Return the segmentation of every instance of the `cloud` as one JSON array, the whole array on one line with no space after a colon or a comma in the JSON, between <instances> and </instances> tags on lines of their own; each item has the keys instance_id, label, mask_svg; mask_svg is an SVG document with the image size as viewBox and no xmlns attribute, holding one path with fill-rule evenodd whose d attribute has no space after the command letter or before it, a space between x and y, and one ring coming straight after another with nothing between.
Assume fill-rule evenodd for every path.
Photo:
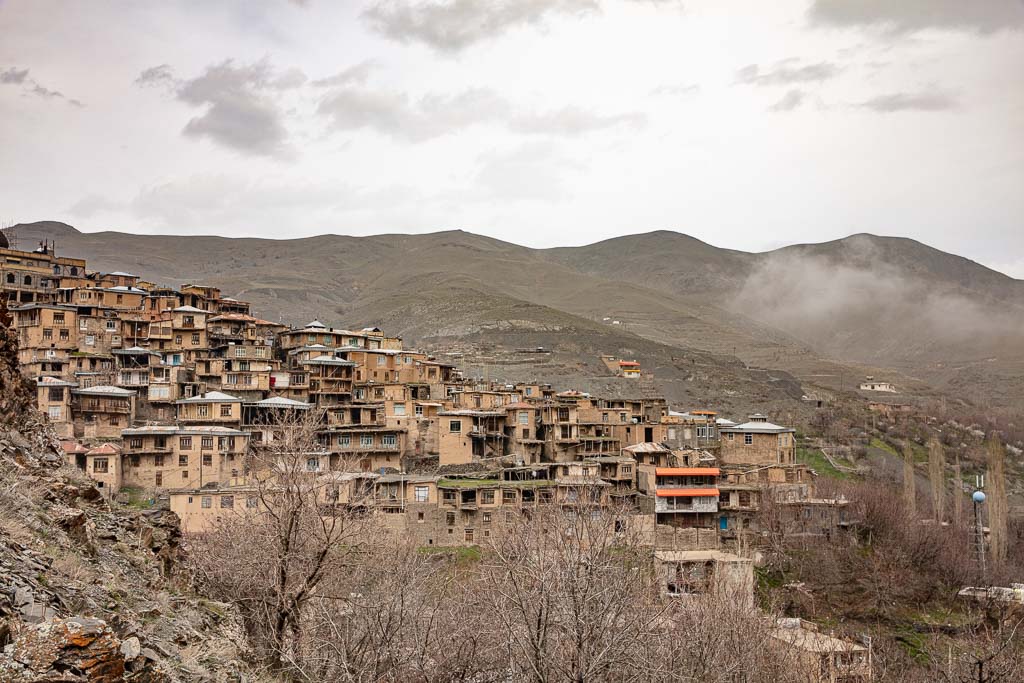
<instances>
[{"instance_id":1,"label":"cloud","mask_svg":"<svg viewBox=\"0 0 1024 683\"><path fill-rule=\"evenodd\" d=\"M959 108L959 104L955 97L939 91L922 91L920 92L901 92L879 95L858 104L857 106L881 113L889 113L903 111L945 111Z\"/></svg>"},{"instance_id":2,"label":"cloud","mask_svg":"<svg viewBox=\"0 0 1024 683\"><path fill-rule=\"evenodd\" d=\"M767 109L772 112L786 112L791 111L799 107L804 101L806 97L806 93L798 89L791 89L778 101Z\"/></svg>"},{"instance_id":3,"label":"cloud","mask_svg":"<svg viewBox=\"0 0 1024 683\"><path fill-rule=\"evenodd\" d=\"M516 27L542 25L550 15L584 16L599 11L598 0L379 0L363 11L362 17L374 31L402 43L421 42L441 52L457 52L486 39L502 34Z\"/></svg>"},{"instance_id":4,"label":"cloud","mask_svg":"<svg viewBox=\"0 0 1024 683\"><path fill-rule=\"evenodd\" d=\"M17 69L13 67L10 67L0 72L0 84L23 84L27 78L29 73L29 69Z\"/></svg>"},{"instance_id":5,"label":"cloud","mask_svg":"<svg viewBox=\"0 0 1024 683\"><path fill-rule=\"evenodd\" d=\"M533 134L547 134L563 136L571 136L623 125L638 128L646 125L647 120L644 114L637 112L632 112L610 115L595 114L574 106L569 106L561 109L543 113L518 115L509 122L510 129L517 132Z\"/></svg>"},{"instance_id":6,"label":"cloud","mask_svg":"<svg viewBox=\"0 0 1024 683\"><path fill-rule=\"evenodd\" d=\"M557 171L572 166L556 156L554 146L549 142L533 141L507 151L483 153L478 160L480 167L475 180L476 187L484 192L484 198L511 201L556 201L565 197L566 193L562 177Z\"/></svg>"},{"instance_id":7,"label":"cloud","mask_svg":"<svg viewBox=\"0 0 1024 683\"><path fill-rule=\"evenodd\" d=\"M84 106L82 102L73 98L69 98L61 92L47 88L29 76L30 71L28 68L20 69L10 67L0 72L0 84L11 85L21 85L27 93L46 99L58 99L64 101L71 106L80 107Z\"/></svg>"},{"instance_id":8,"label":"cloud","mask_svg":"<svg viewBox=\"0 0 1024 683\"><path fill-rule=\"evenodd\" d=\"M123 208L121 204L101 196L93 194L81 199L69 208L67 212L75 216L87 219L93 217L98 214L111 212L119 210Z\"/></svg>"},{"instance_id":9,"label":"cloud","mask_svg":"<svg viewBox=\"0 0 1024 683\"><path fill-rule=\"evenodd\" d=\"M1004 29L1024 29L1024 3L1018 0L816 0L809 11L810 19L817 24L843 26L874 26L900 33L912 32L928 28L962 30L983 33L990 33Z\"/></svg>"},{"instance_id":10,"label":"cloud","mask_svg":"<svg viewBox=\"0 0 1024 683\"><path fill-rule=\"evenodd\" d=\"M252 64L237 64L231 59L209 66L202 75L191 79L182 80L175 77L171 68L165 64L145 69L134 82L141 87L165 87L172 91L178 100L195 107L205 107L204 113L191 119L181 132L188 137L207 138L216 143L247 155L283 158L292 155L283 113L278 103L279 92L297 88L306 82L306 76L298 68L277 73L265 59Z\"/></svg>"},{"instance_id":11,"label":"cloud","mask_svg":"<svg viewBox=\"0 0 1024 683\"><path fill-rule=\"evenodd\" d=\"M331 76L313 81L313 85L321 87L331 87L365 83L373 69L378 65L372 60L365 60L339 72Z\"/></svg>"},{"instance_id":12,"label":"cloud","mask_svg":"<svg viewBox=\"0 0 1024 683\"><path fill-rule=\"evenodd\" d=\"M696 84L678 84L674 85L661 85L651 90L649 94L653 96L683 96L698 92L700 90L700 86Z\"/></svg>"},{"instance_id":13,"label":"cloud","mask_svg":"<svg viewBox=\"0 0 1024 683\"><path fill-rule=\"evenodd\" d=\"M133 82L140 87L160 87L175 88L178 82L174 75L170 65L166 64L156 66L145 69Z\"/></svg>"},{"instance_id":14,"label":"cloud","mask_svg":"<svg viewBox=\"0 0 1024 683\"><path fill-rule=\"evenodd\" d=\"M736 76L736 83L764 86L783 85L824 81L834 77L840 73L841 68L835 64L824 62L802 66L791 66L793 60L785 60L776 64L772 70L764 71L756 64L751 64L738 70Z\"/></svg>"},{"instance_id":15,"label":"cloud","mask_svg":"<svg viewBox=\"0 0 1024 683\"><path fill-rule=\"evenodd\" d=\"M502 118L510 111L510 104L488 88L473 88L454 95L429 94L415 101L403 93L365 89L360 87L335 88L319 104L318 113L330 119L332 127L341 130L370 129L388 136L414 142L420 142L446 134L457 129Z\"/></svg>"},{"instance_id":16,"label":"cloud","mask_svg":"<svg viewBox=\"0 0 1024 683\"><path fill-rule=\"evenodd\" d=\"M415 100L403 93L351 86L334 88L320 101L317 112L329 119L332 127L338 130L368 129L398 139L414 142L421 142L472 126L482 124L501 125L514 132L525 134L572 136L623 125L638 127L646 123L645 115L635 112L607 115L594 113L572 106L545 112L521 112L511 103L490 88L470 88L455 94L429 93Z\"/></svg>"}]
</instances>

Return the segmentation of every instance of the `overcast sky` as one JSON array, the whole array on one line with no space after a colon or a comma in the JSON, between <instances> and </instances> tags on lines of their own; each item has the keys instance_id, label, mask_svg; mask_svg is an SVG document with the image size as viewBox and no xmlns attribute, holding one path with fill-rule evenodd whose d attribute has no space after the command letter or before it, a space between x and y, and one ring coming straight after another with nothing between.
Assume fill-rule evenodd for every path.
<instances>
[{"instance_id":1,"label":"overcast sky","mask_svg":"<svg viewBox=\"0 0 1024 683\"><path fill-rule=\"evenodd\" d=\"M577 245L623 234L669 228L718 245L753 251L868 232L912 237L1024 279L1024 2L1018 0L750 0L374 0L100 1L0 0L0 220L6 223L55 218L85 230L289 237L325 233L423 232L459 228L531 246Z\"/></svg>"}]
</instances>

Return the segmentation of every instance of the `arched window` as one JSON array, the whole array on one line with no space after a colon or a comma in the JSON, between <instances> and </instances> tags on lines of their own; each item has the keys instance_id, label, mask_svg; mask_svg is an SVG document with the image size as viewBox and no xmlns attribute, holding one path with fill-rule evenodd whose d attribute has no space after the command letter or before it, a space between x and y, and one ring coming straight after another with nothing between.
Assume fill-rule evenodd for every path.
<instances>
[{"instance_id":1,"label":"arched window","mask_svg":"<svg viewBox=\"0 0 1024 683\"><path fill-rule=\"evenodd\" d=\"M32 284L32 280L31 276L26 275L24 278L24 284L26 285L30 285Z\"/></svg>"},{"instance_id":2,"label":"arched window","mask_svg":"<svg viewBox=\"0 0 1024 683\"><path fill-rule=\"evenodd\" d=\"M76 276L78 275L78 271L77 267L73 266L70 268L70 272L71 276Z\"/></svg>"},{"instance_id":3,"label":"arched window","mask_svg":"<svg viewBox=\"0 0 1024 683\"><path fill-rule=\"evenodd\" d=\"M15 282L15 275L12 273L8 273L6 277L6 282L9 284L14 284Z\"/></svg>"}]
</instances>

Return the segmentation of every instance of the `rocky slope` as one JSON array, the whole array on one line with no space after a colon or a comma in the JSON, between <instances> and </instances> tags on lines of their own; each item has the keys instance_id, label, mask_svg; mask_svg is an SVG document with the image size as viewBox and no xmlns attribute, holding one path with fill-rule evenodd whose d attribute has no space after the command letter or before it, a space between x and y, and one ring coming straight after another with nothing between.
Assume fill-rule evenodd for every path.
<instances>
[{"instance_id":1,"label":"rocky slope","mask_svg":"<svg viewBox=\"0 0 1024 683\"><path fill-rule=\"evenodd\" d=\"M0 378L5 399L0 408L0 682L57 681L234 681L243 679L238 644L244 641L231 607L191 596L179 572L183 558L178 518L169 511L131 509L109 504L89 480L62 462L54 435L35 418L14 367L16 348L3 321L5 310L0 303Z\"/></svg>"}]
</instances>

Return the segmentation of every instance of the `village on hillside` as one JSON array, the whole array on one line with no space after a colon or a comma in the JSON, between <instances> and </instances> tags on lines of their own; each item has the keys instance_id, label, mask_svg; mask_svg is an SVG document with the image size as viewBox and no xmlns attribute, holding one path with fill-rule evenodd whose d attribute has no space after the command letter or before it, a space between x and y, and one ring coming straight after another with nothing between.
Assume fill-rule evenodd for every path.
<instances>
[{"instance_id":1,"label":"village on hillside","mask_svg":"<svg viewBox=\"0 0 1024 683\"><path fill-rule=\"evenodd\" d=\"M317 320L295 327L258 318L248 304L199 283L168 287L126 272L91 272L83 259L57 256L51 243L28 253L0 243L0 280L18 333L20 370L35 382L38 408L58 435L68 464L84 472L109 500L163 504L179 516L185 534L205 534L227 516L261 514L267 504L259 488L275 478L266 456L279 451L289 429L311 429L313 444L297 455L303 476L318 483L324 509L346 508L380 516L387 529L427 549L470 548L493 542L540 507L573 513L614 510L616 531L628 522L651 552L666 600L717 592L752 606L767 509L773 510L772 522L790 535L827 538L845 533L852 523L845 498L818 495L815 472L797 458L797 431L762 414L724 416L709 406L671 406L659 396L605 397L542 383L504 383L477 379L375 327L348 329ZM778 640L810 656L816 681L870 681L870 646L826 635L799 618L778 623ZM602 356L609 371L626 377L640 374L637 361ZM870 409L881 414L903 406L875 401ZM865 391L894 391L892 385L872 383Z\"/></svg>"}]
</instances>

